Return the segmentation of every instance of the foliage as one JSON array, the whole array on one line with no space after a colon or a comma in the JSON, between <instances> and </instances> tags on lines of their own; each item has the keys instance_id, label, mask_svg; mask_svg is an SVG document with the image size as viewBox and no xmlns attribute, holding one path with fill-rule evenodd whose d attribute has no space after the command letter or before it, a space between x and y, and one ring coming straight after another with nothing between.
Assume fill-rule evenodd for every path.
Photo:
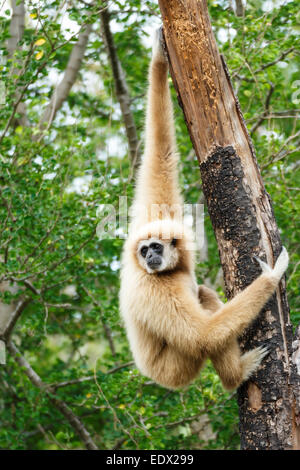
<instances>
[{"instance_id":1,"label":"foliage","mask_svg":"<svg viewBox=\"0 0 300 470\"><path fill-rule=\"evenodd\" d=\"M234 397L223 391L218 378L210 364L203 370L199 379L186 390L170 392L150 382L130 364L131 356L118 311L119 263L123 239L100 240L95 232L99 219L97 211L101 204L111 204L117 209L120 196L132 197L134 179L127 155L127 144L120 111L115 95L113 77L100 30L100 12L104 3L74 0L67 9L61 0L47 2L25 1L25 31L13 56L8 58L7 48L11 11L7 1L1 12L1 82L5 87L5 103L0 108L0 237L0 282L8 281L11 289L1 289L1 304L12 305L24 294L31 298L14 330L13 339L24 356L46 384L57 384L86 377L90 380L53 388L56 395L66 402L84 424L100 449L150 449L239 448L237 407ZM292 256L288 276L289 300L295 325L300 317L297 290L299 283L296 227L299 202L297 147L300 141L295 119L299 106L296 93L300 83L297 79L299 16L297 2L269 2L254 0L248 3L244 17L237 17L225 0L209 2L211 18L220 50L225 56L254 144L266 187L271 196L283 242ZM7 356L7 366L0 366L0 447L12 449L79 449L85 447L74 430L50 401L48 395L34 386L12 357ZM124 70L132 99L131 104L140 140L143 134L144 100L150 51L149 31L160 23L157 3L150 1L110 1L111 25L120 61ZM41 133L39 120L64 73L72 50L80 32L90 22L92 30L76 82L50 125ZM181 162L181 181L187 203L197 202L201 194L198 166L187 133L180 107L175 103L176 126ZM207 214L205 220L209 257L198 265L199 280L208 279L214 284L218 281L219 265L218 252ZM17 101L25 104L27 120L25 124ZM203 416L208 417L202 430Z\"/></svg>"}]
</instances>

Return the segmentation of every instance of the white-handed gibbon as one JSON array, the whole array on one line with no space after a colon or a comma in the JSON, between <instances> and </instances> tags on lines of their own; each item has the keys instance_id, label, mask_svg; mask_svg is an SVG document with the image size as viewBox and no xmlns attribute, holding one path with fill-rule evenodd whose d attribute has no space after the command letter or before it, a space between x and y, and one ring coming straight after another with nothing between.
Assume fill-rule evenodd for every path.
<instances>
[{"instance_id":1,"label":"white-handed gibbon","mask_svg":"<svg viewBox=\"0 0 300 470\"><path fill-rule=\"evenodd\" d=\"M168 83L168 64L158 33L155 40L149 74L149 84L146 123L145 150L137 178L137 183L128 238L125 243L123 252L121 274L120 307L134 359L141 372L163 386L174 389L187 385L197 376L206 359L210 358L226 389L235 389L255 371L268 351L260 346L242 355L237 340L248 325L256 318L262 308L273 293L288 265L288 253L283 249L273 269L258 259L263 272L255 281L224 305L214 291L204 286L197 286L194 271L194 255L191 249L192 235L182 221L182 199L178 184L176 148L172 105Z\"/></svg>"}]
</instances>

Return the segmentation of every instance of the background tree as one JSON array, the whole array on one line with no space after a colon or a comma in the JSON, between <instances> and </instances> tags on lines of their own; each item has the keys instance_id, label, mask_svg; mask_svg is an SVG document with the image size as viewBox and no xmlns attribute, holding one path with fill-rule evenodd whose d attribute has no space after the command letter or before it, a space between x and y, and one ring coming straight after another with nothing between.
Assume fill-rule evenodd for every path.
<instances>
[{"instance_id":1,"label":"background tree","mask_svg":"<svg viewBox=\"0 0 300 470\"><path fill-rule=\"evenodd\" d=\"M134 367L118 312L119 260L123 238L100 240L96 234L101 204L111 204L118 209L119 196L132 196L133 170L129 156L129 146L109 52L103 40L102 17L107 8L105 3L78 0L43 2L27 0L23 2L4 2L1 11L0 47L1 61L0 153L0 328L1 340L7 345L6 364L0 365L0 447L14 449L98 448L102 449L225 448L235 449L239 447L237 407L235 397L225 392L209 363L199 378L188 390L178 392L167 391L142 377ZM299 205L297 146L300 138L296 118L299 111L297 69L299 59L297 48L299 23L297 2L282 4L257 1L249 2L243 16L236 16L229 3L220 1L208 4L220 51L224 54L248 127L251 132L267 190L271 195L282 239L292 257L287 279L288 292L294 325L299 321L297 213ZM109 3L109 25L118 59L124 75L140 148L143 134L144 99L151 44L150 32L161 23L157 2L129 0L125 2L113 1ZM190 203L198 202L201 189L197 164L180 107L175 107L179 151L181 155L181 180L186 200ZM198 263L198 277L220 288L218 275L220 267L217 248L207 214L205 218L208 260ZM18 19L19 36L13 46L13 22ZM63 99L57 100L63 90Z\"/></svg>"}]
</instances>

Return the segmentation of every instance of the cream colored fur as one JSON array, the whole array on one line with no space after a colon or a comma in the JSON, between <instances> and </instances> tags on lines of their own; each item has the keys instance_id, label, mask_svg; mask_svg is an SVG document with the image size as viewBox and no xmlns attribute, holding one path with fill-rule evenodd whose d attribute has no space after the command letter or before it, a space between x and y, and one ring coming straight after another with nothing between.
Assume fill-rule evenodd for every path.
<instances>
[{"instance_id":1,"label":"cream colored fur","mask_svg":"<svg viewBox=\"0 0 300 470\"><path fill-rule=\"evenodd\" d=\"M182 201L178 185L177 160L172 106L168 84L168 65L157 37L150 66L146 130L145 153L139 171L129 235L124 247L121 276L120 306L132 352L137 365L141 372L163 386L174 389L187 385L197 376L206 359L210 358L226 389L235 389L258 367L267 350L263 348L257 348L242 355L237 340L246 327L253 321L274 291L288 264L288 254L284 248L273 269L259 259L263 272L255 281L225 305L220 301L215 292L204 286L196 286L193 252L190 248L193 236L182 223ZM164 244L164 264L160 271L149 271L139 252L141 245L152 239L160 241ZM152 205L156 206L165 204L163 212L151 211ZM170 244L175 237L178 242L173 249Z\"/></svg>"}]
</instances>

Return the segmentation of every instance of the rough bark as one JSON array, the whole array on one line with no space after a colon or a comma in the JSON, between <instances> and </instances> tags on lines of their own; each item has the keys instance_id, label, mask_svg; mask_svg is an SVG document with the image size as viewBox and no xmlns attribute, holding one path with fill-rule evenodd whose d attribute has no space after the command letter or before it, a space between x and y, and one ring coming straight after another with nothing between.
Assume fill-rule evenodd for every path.
<instances>
[{"instance_id":1,"label":"rough bark","mask_svg":"<svg viewBox=\"0 0 300 470\"><path fill-rule=\"evenodd\" d=\"M256 159L254 150L241 113L238 101L234 94L226 66L218 51L211 26L205 0L159 0L164 24L164 32L171 74L200 165L204 193L217 240L226 288L227 298L231 298L259 275L259 269L252 257L257 255L273 265L281 249L281 243L269 196L265 190ZM266 344L272 349L256 374L238 390L240 420L241 449L299 449L299 412L300 408L299 377L295 366L299 357L299 342L293 340L284 280L282 280L279 287L254 324L247 331L241 340L242 347L247 350L261 344ZM292 343L295 348L293 356Z\"/></svg>"}]
</instances>

